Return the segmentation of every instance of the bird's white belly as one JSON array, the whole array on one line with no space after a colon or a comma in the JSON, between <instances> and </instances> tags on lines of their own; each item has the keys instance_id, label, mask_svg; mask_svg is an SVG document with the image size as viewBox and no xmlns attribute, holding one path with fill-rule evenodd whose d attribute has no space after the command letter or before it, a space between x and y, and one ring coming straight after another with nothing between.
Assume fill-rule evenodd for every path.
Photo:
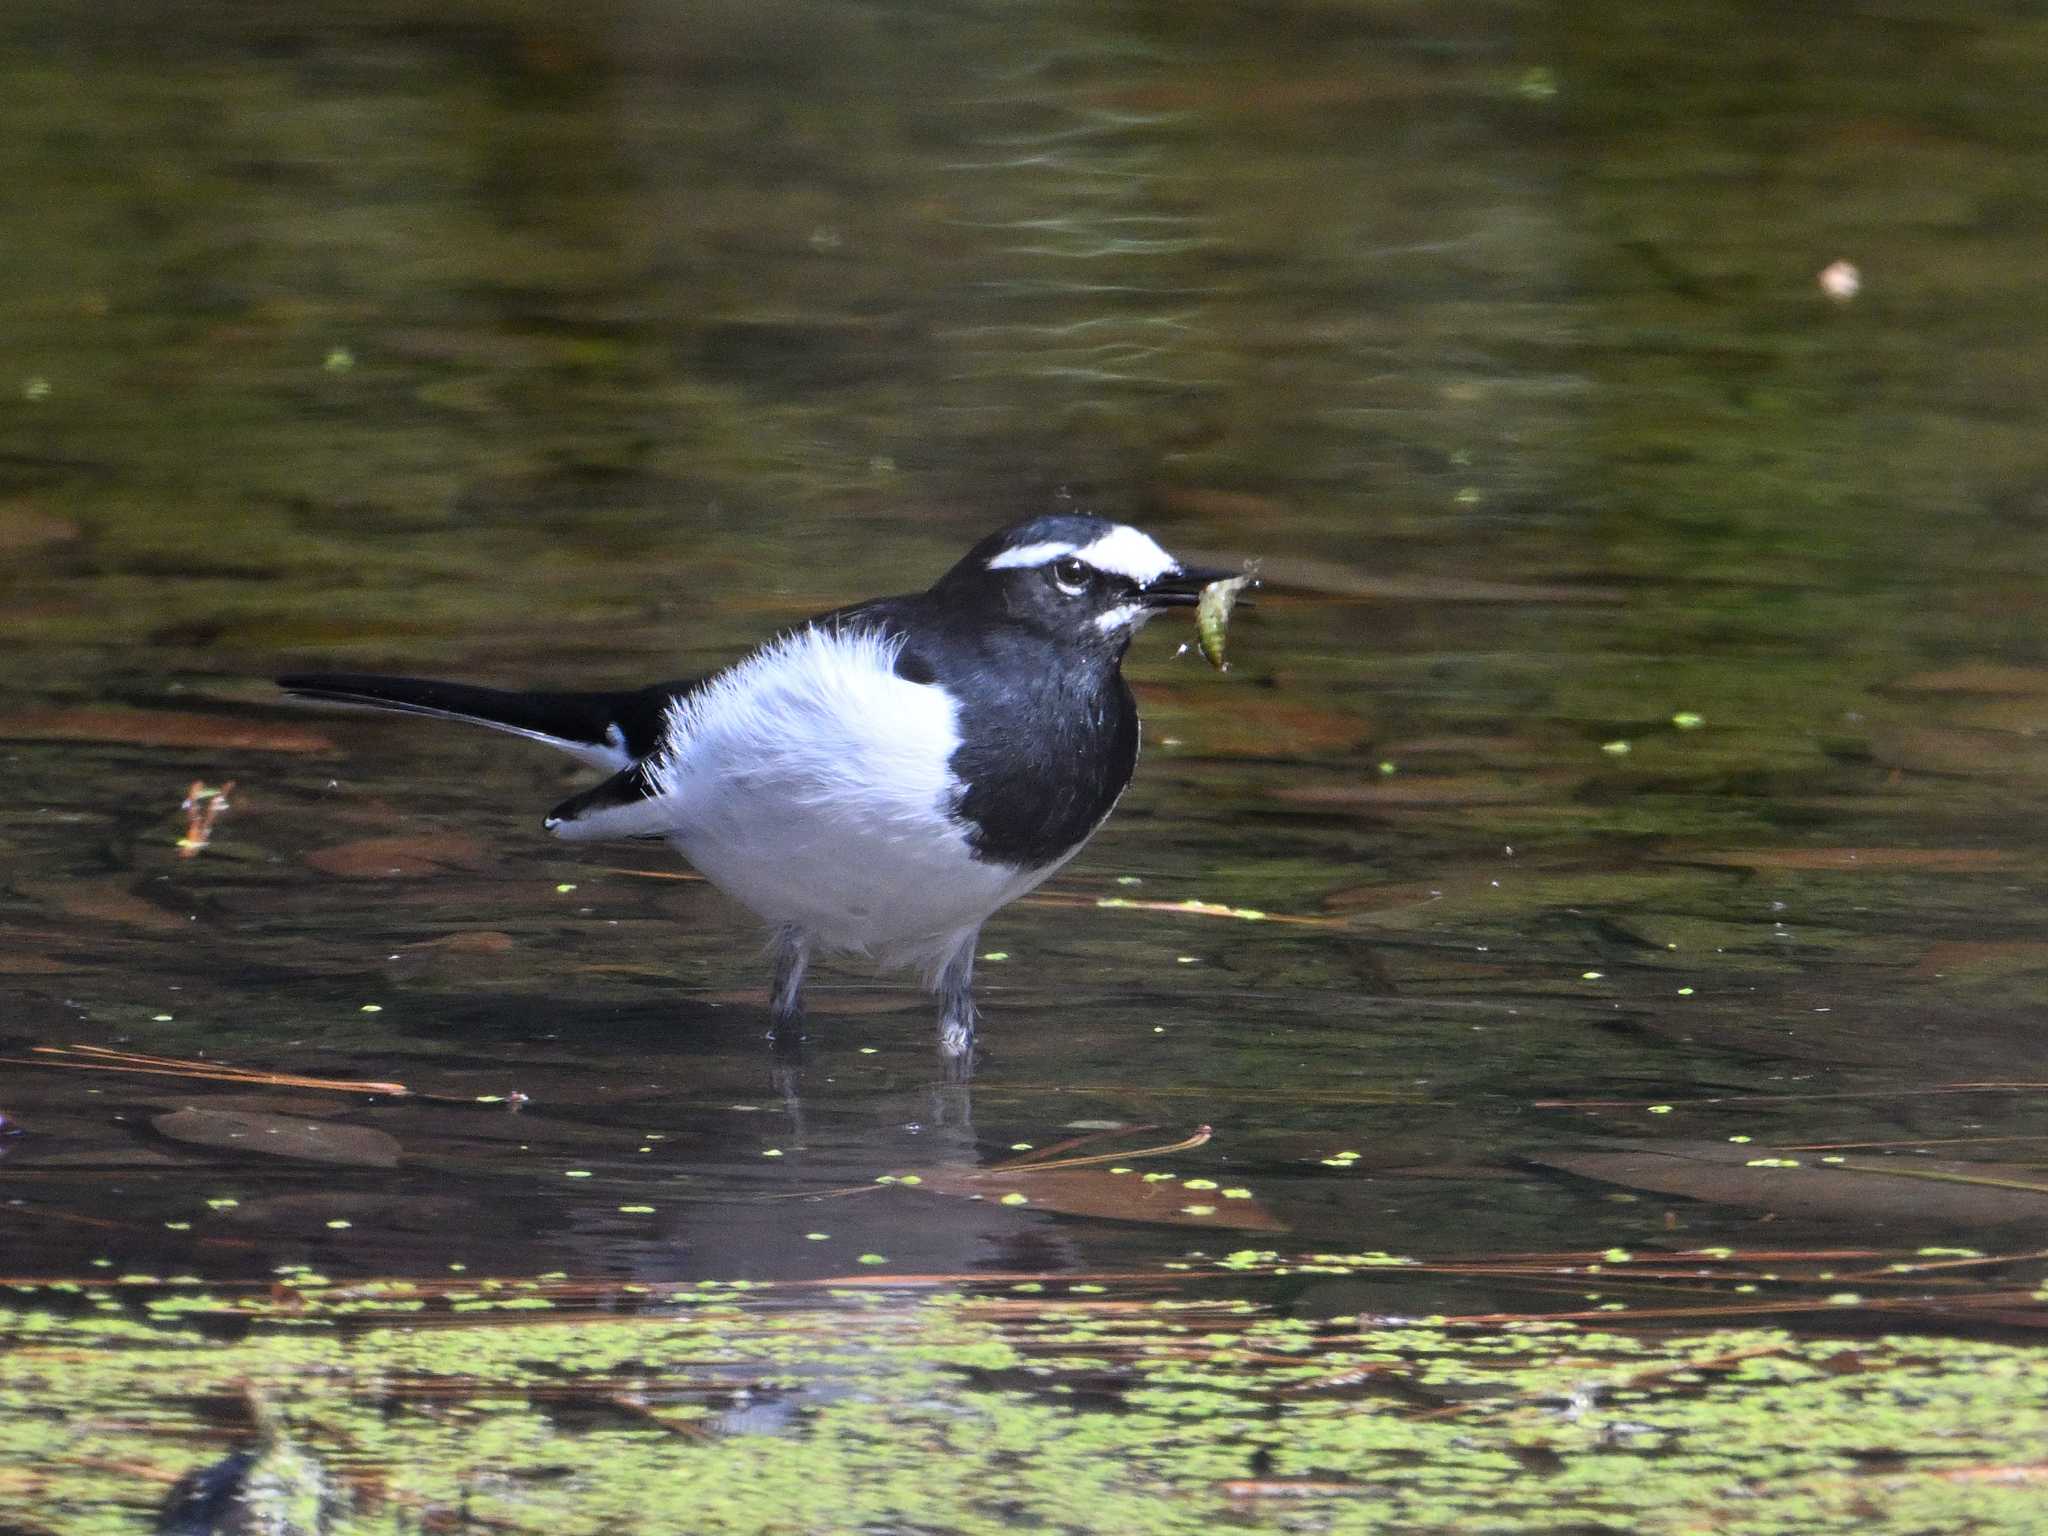
<instances>
[{"instance_id":1,"label":"bird's white belly","mask_svg":"<svg viewBox=\"0 0 2048 1536\"><path fill-rule=\"evenodd\" d=\"M976 859L953 809L962 790L949 765L960 741L955 706L945 691L894 675L895 646L877 635L810 628L777 642L715 680L672 711L667 747L655 766L669 839L707 878L768 922L800 928L820 947L873 953L886 962L929 962L956 937L1043 879L1052 867L1027 870Z\"/></svg>"},{"instance_id":2,"label":"bird's white belly","mask_svg":"<svg viewBox=\"0 0 2048 1536\"><path fill-rule=\"evenodd\" d=\"M920 850L902 843L849 835L831 826L811 827L776 811L774 797L764 795L756 818L743 812L721 826L678 835L671 840L708 879L769 923L799 928L821 948L870 953L886 964L930 964L951 948L953 936L977 927L989 914L1037 884L1049 871L1024 871L974 860L961 840Z\"/></svg>"}]
</instances>

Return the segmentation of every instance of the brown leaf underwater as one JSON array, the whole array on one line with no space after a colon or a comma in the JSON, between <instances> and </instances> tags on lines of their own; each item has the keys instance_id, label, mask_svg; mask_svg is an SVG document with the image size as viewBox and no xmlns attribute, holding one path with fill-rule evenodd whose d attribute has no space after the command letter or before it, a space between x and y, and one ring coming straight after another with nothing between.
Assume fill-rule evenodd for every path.
<instances>
[{"instance_id":1,"label":"brown leaf underwater","mask_svg":"<svg viewBox=\"0 0 2048 1536\"><path fill-rule=\"evenodd\" d=\"M318 731L294 725L183 711L105 708L59 708L28 711L0 718L0 739L40 741L83 741L117 745L216 751L254 751L295 753L322 753L334 750L333 740Z\"/></svg>"},{"instance_id":2,"label":"brown leaf underwater","mask_svg":"<svg viewBox=\"0 0 2048 1536\"><path fill-rule=\"evenodd\" d=\"M177 1142L220 1150L359 1167L392 1168L400 1163L400 1143L389 1134L371 1128L314 1121L302 1117L188 1107L155 1116L150 1123L159 1134Z\"/></svg>"},{"instance_id":3,"label":"brown leaf underwater","mask_svg":"<svg viewBox=\"0 0 2048 1536\"><path fill-rule=\"evenodd\" d=\"M1859 1222L1926 1221L1994 1226L2039 1222L2048 1215L2048 1176L2029 1166L1775 1151L1752 1144L1629 1141L1612 1144L1610 1149L1530 1155L1536 1165L1631 1188L1711 1203Z\"/></svg>"},{"instance_id":4,"label":"brown leaf underwater","mask_svg":"<svg viewBox=\"0 0 2048 1536\"><path fill-rule=\"evenodd\" d=\"M473 839L452 835L413 834L372 838L320 848L306 855L306 862L316 870L350 879L410 878L479 870L489 863L485 848Z\"/></svg>"}]
</instances>

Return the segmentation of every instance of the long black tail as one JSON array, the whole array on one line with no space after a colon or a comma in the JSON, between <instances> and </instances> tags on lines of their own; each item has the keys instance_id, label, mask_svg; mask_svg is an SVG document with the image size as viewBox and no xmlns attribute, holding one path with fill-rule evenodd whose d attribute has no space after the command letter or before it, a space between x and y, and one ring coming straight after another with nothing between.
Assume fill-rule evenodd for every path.
<instances>
[{"instance_id":1,"label":"long black tail","mask_svg":"<svg viewBox=\"0 0 2048 1536\"><path fill-rule=\"evenodd\" d=\"M339 673L280 676L278 684L296 696L343 705L473 723L538 741L615 771L652 753L659 743L668 706L694 685L683 681L633 691L611 692L537 692L504 690L436 680Z\"/></svg>"}]
</instances>

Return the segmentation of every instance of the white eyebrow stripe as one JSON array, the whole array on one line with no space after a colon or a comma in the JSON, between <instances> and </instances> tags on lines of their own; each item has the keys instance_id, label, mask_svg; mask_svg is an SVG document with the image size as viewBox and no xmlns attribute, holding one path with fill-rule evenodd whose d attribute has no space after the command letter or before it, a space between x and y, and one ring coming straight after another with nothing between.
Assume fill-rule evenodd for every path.
<instances>
[{"instance_id":1,"label":"white eyebrow stripe","mask_svg":"<svg viewBox=\"0 0 2048 1536\"><path fill-rule=\"evenodd\" d=\"M1076 546L1068 542L1053 541L1024 546L1006 551L990 559L985 567L991 570L1042 565L1056 559L1081 553Z\"/></svg>"},{"instance_id":2,"label":"white eyebrow stripe","mask_svg":"<svg viewBox=\"0 0 2048 1536\"><path fill-rule=\"evenodd\" d=\"M1084 547L1061 541L1048 541L1007 550L988 560L987 570L1039 566L1061 558L1073 556L1106 573L1123 576L1142 587L1179 568L1178 562L1145 533L1127 525L1118 525Z\"/></svg>"},{"instance_id":3,"label":"white eyebrow stripe","mask_svg":"<svg viewBox=\"0 0 2048 1536\"><path fill-rule=\"evenodd\" d=\"M1141 586L1146 586L1178 568L1178 562L1151 538L1135 528L1121 524L1075 553L1082 559L1099 570L1124 576Z\"/></svg>"}]
</instances>

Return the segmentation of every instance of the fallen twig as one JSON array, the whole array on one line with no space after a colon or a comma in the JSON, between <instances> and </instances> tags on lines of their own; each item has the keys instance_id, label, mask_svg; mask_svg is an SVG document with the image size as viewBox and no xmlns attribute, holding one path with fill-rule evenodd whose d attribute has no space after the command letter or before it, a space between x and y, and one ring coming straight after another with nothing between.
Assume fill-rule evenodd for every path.
<instances>
[{"instance_id":1,"label":"fallen twig","mask_svg":"<svg viewBox=\"0 0 2048 1536\"><path fill-rule=\"evenodd\" d=\"M240 1067L219 1063L125 1052L92 1045L32 1046L33 1056L47 1059L0 1057L7 1064L61 1066L79 1070L102 1070L326 1091L354 1092L396 1097L413 1095L411 1090L401 1083L334 1079Z\"/></svg>"}]
</instances>

